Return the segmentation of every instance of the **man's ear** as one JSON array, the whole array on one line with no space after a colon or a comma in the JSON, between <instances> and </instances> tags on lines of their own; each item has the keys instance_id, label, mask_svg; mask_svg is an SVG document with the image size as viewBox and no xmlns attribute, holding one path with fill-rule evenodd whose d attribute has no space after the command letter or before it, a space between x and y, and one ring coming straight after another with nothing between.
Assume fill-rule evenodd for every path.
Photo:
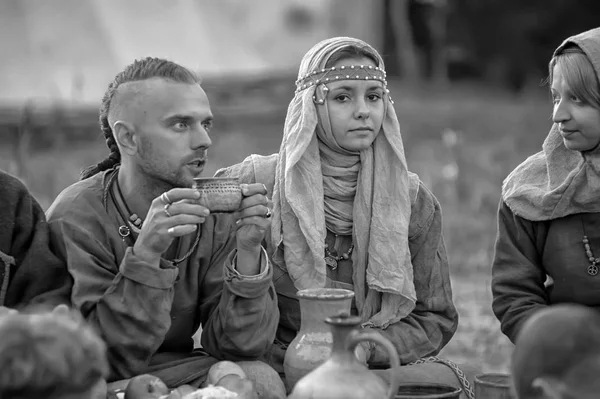
<instances>
[{"instance_id":1,"label":"man's ear","mask_svg":"<svg viewBox=\"0 0 600 399\"><path fill-rule=\"evenodd\" d=\"M122 151L130 155L135 154L138 150L138 140L135 131L134 127L131 123L121 120L117 120L112 127L113 133L116 141L121 150Z\"/></svg>"},{"instance_id":2,"label":"man's ear","mask_svg":"<svg viewBox=\"0 0 600 399\"><path fill-rule=\"evenodd\" d=\"M541 398L548 399L562 399L563 397L562 392L565 392L566 387L563 382L553 377L537 377L532 383L532 387L536 388L542 393Z\"/></svg>"}]
</instances>

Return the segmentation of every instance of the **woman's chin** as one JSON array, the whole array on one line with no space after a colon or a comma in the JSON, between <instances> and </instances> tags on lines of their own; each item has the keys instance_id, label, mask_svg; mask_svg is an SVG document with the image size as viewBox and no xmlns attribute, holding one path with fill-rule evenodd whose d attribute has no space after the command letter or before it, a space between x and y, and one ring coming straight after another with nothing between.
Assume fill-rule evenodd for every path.
<instances>
[{"instance_id":1,"label":"woman's chin","mask_svg":"<svg viewBox=\"0 0 600 399\"><path fill-rule=\"evenodd\" d=\"M569 139L567 138L563 138L563 141L566 148L570 150L575 151L584 152L589 151L597 147L599 145L597 144L591 144L586 142L582 142L578 140Z\"/></svg>"}]
</instances>

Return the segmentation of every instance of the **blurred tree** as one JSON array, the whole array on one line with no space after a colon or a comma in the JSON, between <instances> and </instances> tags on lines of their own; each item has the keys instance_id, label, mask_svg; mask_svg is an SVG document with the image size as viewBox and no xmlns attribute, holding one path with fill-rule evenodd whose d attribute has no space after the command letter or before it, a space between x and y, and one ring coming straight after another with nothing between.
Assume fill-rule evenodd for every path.
<instances>
[{"instance_id":1,"label":"blurred tree","mask_svg":"<svg viewBox=\"0 0 600 399\"><path fill-rule=\"evenodd\" d=\"M412 81L431 80L438 83L445 83L448 78L448 70L446 62L446 41L448 0L385 0L384 5L384 54L387 58L388 70L392 75L401 75L404 79Z\"/></svg>"},{"instance_id":2,"label":"blurred tree","mask_svg":"<svg viewBox=\"0 0 600 399\"><path fill-rule=\"evenodd\" d=\"M388 74L397 76L400 75L404 78L411 81L417 81L419 77L418 63L416 55L413 34L410 24L409 13L410 0L385 0L383 9L384 15L384 59L387 65Z\"/></svg>"},{"instance_id":3,"label":"blurred tree","mask_svg":"<svg viewBox=\"0 0 600 399\"><path fill-rule=\"evenodd\" d=\"M409 80L423 78L440 81L462 77L483 78L497 82L515 92L521 91L529 81L536 79L538 84L547 74L547 64L554 50L566 37L600 25L600 0L556 0L552 1L542 0L384 0L383 53L390 76L401 76Z\"/></svg>"},{"instance_id":4,"label":"blurred tree","mask_svg":"<svg viewBox=\"0 0 600 399\"><path fill-rule=\"evenodd\" d=\"M547 76L547 64L554 50L566 37L600 25L600 2L593 0L570 1L566 0L450 0L452 4L449 19L449 43L466 48L475 55L483 69L484 76L500 79L508 87L517 92L522 89L528 79Z\"/></svg>"},{"instance_id":5,"label":"blurred tree","mask_svg":"<svg viewBox=\"0 0 600 399\"><path fill-rule=\"evenodd\" d=\"M446 42L447 24L448 0L409 0L409 21L413 36L415 45L418 50L421 72L421 76L437 83L446 83L448 78L448 69L446 61Z\"/></svg>"}]
</instances>

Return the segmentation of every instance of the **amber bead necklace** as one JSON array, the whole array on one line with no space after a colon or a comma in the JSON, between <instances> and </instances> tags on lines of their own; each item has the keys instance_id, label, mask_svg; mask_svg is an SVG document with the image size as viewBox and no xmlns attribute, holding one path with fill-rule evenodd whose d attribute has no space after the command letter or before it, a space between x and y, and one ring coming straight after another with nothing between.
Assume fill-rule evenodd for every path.
<instances>
[{"instance_id":1,"label":"amber bead necklace","mask_svg":"<svg viewBox=\"0 0 600 399\"><path fill-rule=\"evenodd\" d=\"M587 273L592 276L596 276L598 274L599 270L600 258L596 258L593 253L589 244L590 242L587 236L585 231L585 227L583 221L583 216L581 216L582 225L584 234L582 242L583 242L584 247L586 255L590 263L587 269Z\"/></svg>"}]
</instances>

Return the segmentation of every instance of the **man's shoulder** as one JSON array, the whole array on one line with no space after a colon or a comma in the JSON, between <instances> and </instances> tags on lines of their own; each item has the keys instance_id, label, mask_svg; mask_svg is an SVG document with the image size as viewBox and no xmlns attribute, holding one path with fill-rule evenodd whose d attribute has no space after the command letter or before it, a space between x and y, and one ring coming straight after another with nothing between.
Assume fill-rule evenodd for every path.
<instances>
[{"instance_id":1,"label":"man's shoulder","mask_svg":"<svg viewBox=\"0 0 600 399\"><path fill-rule=\"evenodd\" d=\"M47 211L47 217L49 222L55 221L61 219L76 219L94 214L100 209L104 208L103 202L105 173L100 173L87 179L76 182L64 189L56 198Z\"/></svg>"}]
</instances>

